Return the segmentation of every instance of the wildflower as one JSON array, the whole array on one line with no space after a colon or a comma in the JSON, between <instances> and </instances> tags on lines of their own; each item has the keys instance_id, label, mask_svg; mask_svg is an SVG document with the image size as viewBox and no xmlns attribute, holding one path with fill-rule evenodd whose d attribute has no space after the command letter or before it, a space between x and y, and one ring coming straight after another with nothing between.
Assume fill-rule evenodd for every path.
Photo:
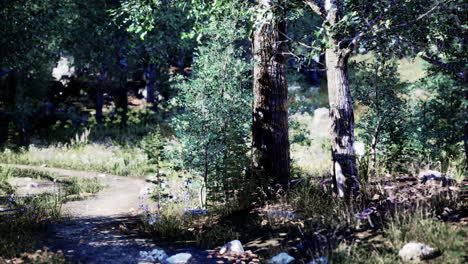
<instances>
[{"instance_id":1,"label":"wildflower","mask_svg":"<svg viewBox=\"0 0 468 264\"><path fill-rule=\"evenodd\" d=\"M301 244L296 244L295 247L301 250L304 250L305 247Z\"/></svg>"},{"instance_id":2,"label":"wildflower","mask_svg":"<svg viewBox=\"0 0 468 264\"><path fill-rule=\"evenodd\" d=\"M370 216L374 211L373 209L369 208L370 209L366 209L360 213L355 214L355 218L356 217L360 220L367 220L370 226L373 227L374 227L374 225L372 221Z\"/></svg>"}]
</instances>

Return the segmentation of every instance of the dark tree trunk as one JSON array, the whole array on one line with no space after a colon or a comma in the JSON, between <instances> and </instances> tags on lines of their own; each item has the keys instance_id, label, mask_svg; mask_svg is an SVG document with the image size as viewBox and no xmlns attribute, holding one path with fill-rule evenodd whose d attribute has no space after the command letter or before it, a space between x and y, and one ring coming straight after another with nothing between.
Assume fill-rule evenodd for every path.
<instances>
[{"instance_id":1,"label":"dark tree trunk","mask_svg":"<svg viewBox=\"0 0 468 264\"><path fill-rule=\"evenodd\" d=\"M284 34L286 34L286 22L284 19L285 11L275 4L282 4L282 1L260 0L259 4L266 8L268 12L258 19L263 20L271 15L272 19L266 21L255 30L253 44L253 53L255 62L254 73L254 79L253 134L253 149L254 169L258 172L272 180L275 187L279 185L284 189L289 189L290 169L290 146L288 136L288 100L287 102L288 88L286 78L285 57L284 53L287 48L286 39Z\"/></svg>"},{"instance_id":2,"label":"dark tree trunk","mask_svg":"<svg viewBox=\"0 0 468 264\"><path fill-rule=\"evenodd\" d=\"M17 75L16 71L11 71L8 76L7 90L6 99L7 106L9 106L14 107L15 103L17 86L18 84Z\"/></svg>"},{"instance_id":3,"label":"dark tree trunk","mask_svg":"<svg viewBox=\"0 0 468 264\"><path fill-rule=\"evenodd\" d=\"M126 51L126 42L123 36L119 36L118 39L119 45L118 54L119 76L118 89L116 101L116 105L120 115L121 115L121 126L126 126L127 119L128 103L127 91L128 87L127 85L128 63Z\"/></svg>"},{"instance_id":4,"label":"dark tree trunk","mask_svg":"<svg viewBox=\"0 0 468 264\"><path fill-rule=\"evenodd\" d=\"M155 86L156 76L155 74L156 68L155 64L151 63L148 63L145 69L145 76L146 88L145 86L146 92L146 101L148 104L152 104L154 106L151 108L155 109L154 105L155 101Z\"/></svg>"},{"instance_id":5,"label":"dark tree trunk","mask_svg":"<svg viewBox=\"0 0 468 264\"><path fill-rule=\"evenodd\" d=\"M103 66L100 71L96 88L95 96L96 112L95 117L98 124L102 123L103 111L103 107L104 103L103 94L105 84L107 77L106 75L107 73L104 66Z\"/></svg>"}]
</instances>

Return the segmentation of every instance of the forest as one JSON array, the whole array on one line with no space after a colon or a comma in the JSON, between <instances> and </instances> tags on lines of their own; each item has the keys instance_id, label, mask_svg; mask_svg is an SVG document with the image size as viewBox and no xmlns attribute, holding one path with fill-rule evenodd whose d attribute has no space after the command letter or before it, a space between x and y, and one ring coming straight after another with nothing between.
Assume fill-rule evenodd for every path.
<instances>
[{"instance_id":1,"label":"forest","mask_svg":"<svg viewBox=\"0 0 468 264\"><path fill-rule=\"evenodd\" d=\"M462 264L468 262L468 66L467 62L468 2L461 0L41 0L0 0L0 263L19 264L109 263L168 264L361 264L432 263Z\"/></svg>"}]
</instances>

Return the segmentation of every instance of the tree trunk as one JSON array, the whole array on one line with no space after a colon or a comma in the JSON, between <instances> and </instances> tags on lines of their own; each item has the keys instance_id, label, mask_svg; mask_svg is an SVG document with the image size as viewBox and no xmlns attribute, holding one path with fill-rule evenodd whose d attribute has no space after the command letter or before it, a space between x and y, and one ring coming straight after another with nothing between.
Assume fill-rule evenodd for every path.
<instances>
[{"instance_id":1,"label":"tree trunk","mask_svg":"<svg viewBox=\"0 0 468 264\"><path fill-rule=\"evenodd\" d=\"M104 66L102 66L98 78L98 82L96 88L95 100L96 108L96 112L95 117L98 124L102 123L103 111L104 100L103 97L103 92L106 79L106 72Z\"/></svg>"},{"instance_id":2,"label":"tree trunk","mask_svg":"<svg viewBox=\"0 0 468 264\"><path fill-rule=\"evenodd\" d=\"M336 190L340 197L347 197L358 194L359 186L357 176L356 161L354 147L354 118L352 100L348 79L347 72L348 53L337 48L328 48L326 52L327 80L330 109L330 115L332 122L331 138L332 142L332 151L333 173Z\"/></svg>"},{"instance_id":3,"label":"tree trunk","mask_svg":"<svg viewBox=\"0 0 468 264\"><path fill-rule=\"evenodd\" d=\"M120 115L121 115L121 126L126 126L127 120L128 103L127 90L128 89L127 85L128 63L126 51L126 42L123 36L119 36L118 39L119 44L118 53L119 77L116 105Z\"/></svg>"},{"instance_id":4,"label":"tree trunk","mask_svg":"<svg viewBox=\"0 0 468 264\"><path fill-rule=\"evenodd\" d=\"M7 106L11 106L12 108L12 110L15 106L16 93L18 82L16 70L15 72L14 70L10 72L8 76L8 82L7 87L8 87L6 96L6 100Z\"/></svg>"},{"instance_id":5,"label":"tree trunk","mask_svg":"<svg viewBox=\"0 0 468 264\"><path fill-rule=\"evenodd\" d=\"M267 12L257 19L265 22L254 31L253 50L255 63L254 72L254 82L253 135L253 146L254 170L273 180L274 187L280 186L285 190L289 188L290 170L290 146L288 136L288 103L287 99L288 91L286 78L285 59L284 53L287 48L285 35L286 31L285 11L274 4L281 4L283 1L260 0L259 3Z\"/></svg>"},{"instance_id":6,"label":"tree trunk","mask_svg":"<svg viewBox=\"0 0 468 264\"><path fill-rule=\"evenodd\" d=\"M371 149L371 153L370 170L370 174L371 178L374 178L376 174L377 155L377 137L375 134L372 139Z\"/></svg>"},{"instance_id":7,"label":"tree trunk","mask_svg":"<svg viewBox=\"0 0 468 264\"><path fill-rule=\"evenodd\" d=\"M155 72L156 68L154 63L148 63L145 70L146 94L146 100L147 104L151 104L153 109L156 109L154 108L155 98Z\"/></svg>"}]
</instances>

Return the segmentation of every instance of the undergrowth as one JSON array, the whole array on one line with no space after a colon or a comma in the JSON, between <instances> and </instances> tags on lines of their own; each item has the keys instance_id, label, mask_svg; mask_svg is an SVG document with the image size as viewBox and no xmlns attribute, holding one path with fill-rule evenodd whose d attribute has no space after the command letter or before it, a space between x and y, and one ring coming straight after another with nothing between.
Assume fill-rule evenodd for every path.
<instances>
[{"instance_id":1,"label":"undergrowth","mask_svg":"<svg viewBox=\"0 0 468 264\"><path fill-rule=\"evenodd\" d=\"M28 169L21 169L4 166L0 166L0 264L5 259L9 259L17 257L24 259L22 263L59 263L63 260L62 256L46 252L26 253L37 247L39 234L46 227L47 223L60 221L62 204L69 200L74 200L78 198L84 193L95 193L103 188L96 179L78 178L57 179L57 175ZM16 194L14 187L10 185L10 179L20 177L27 177L32 179L36 179L53 181L55 187L52 192L48 192L36 194Z\"/></svg>"}]
</instances>

